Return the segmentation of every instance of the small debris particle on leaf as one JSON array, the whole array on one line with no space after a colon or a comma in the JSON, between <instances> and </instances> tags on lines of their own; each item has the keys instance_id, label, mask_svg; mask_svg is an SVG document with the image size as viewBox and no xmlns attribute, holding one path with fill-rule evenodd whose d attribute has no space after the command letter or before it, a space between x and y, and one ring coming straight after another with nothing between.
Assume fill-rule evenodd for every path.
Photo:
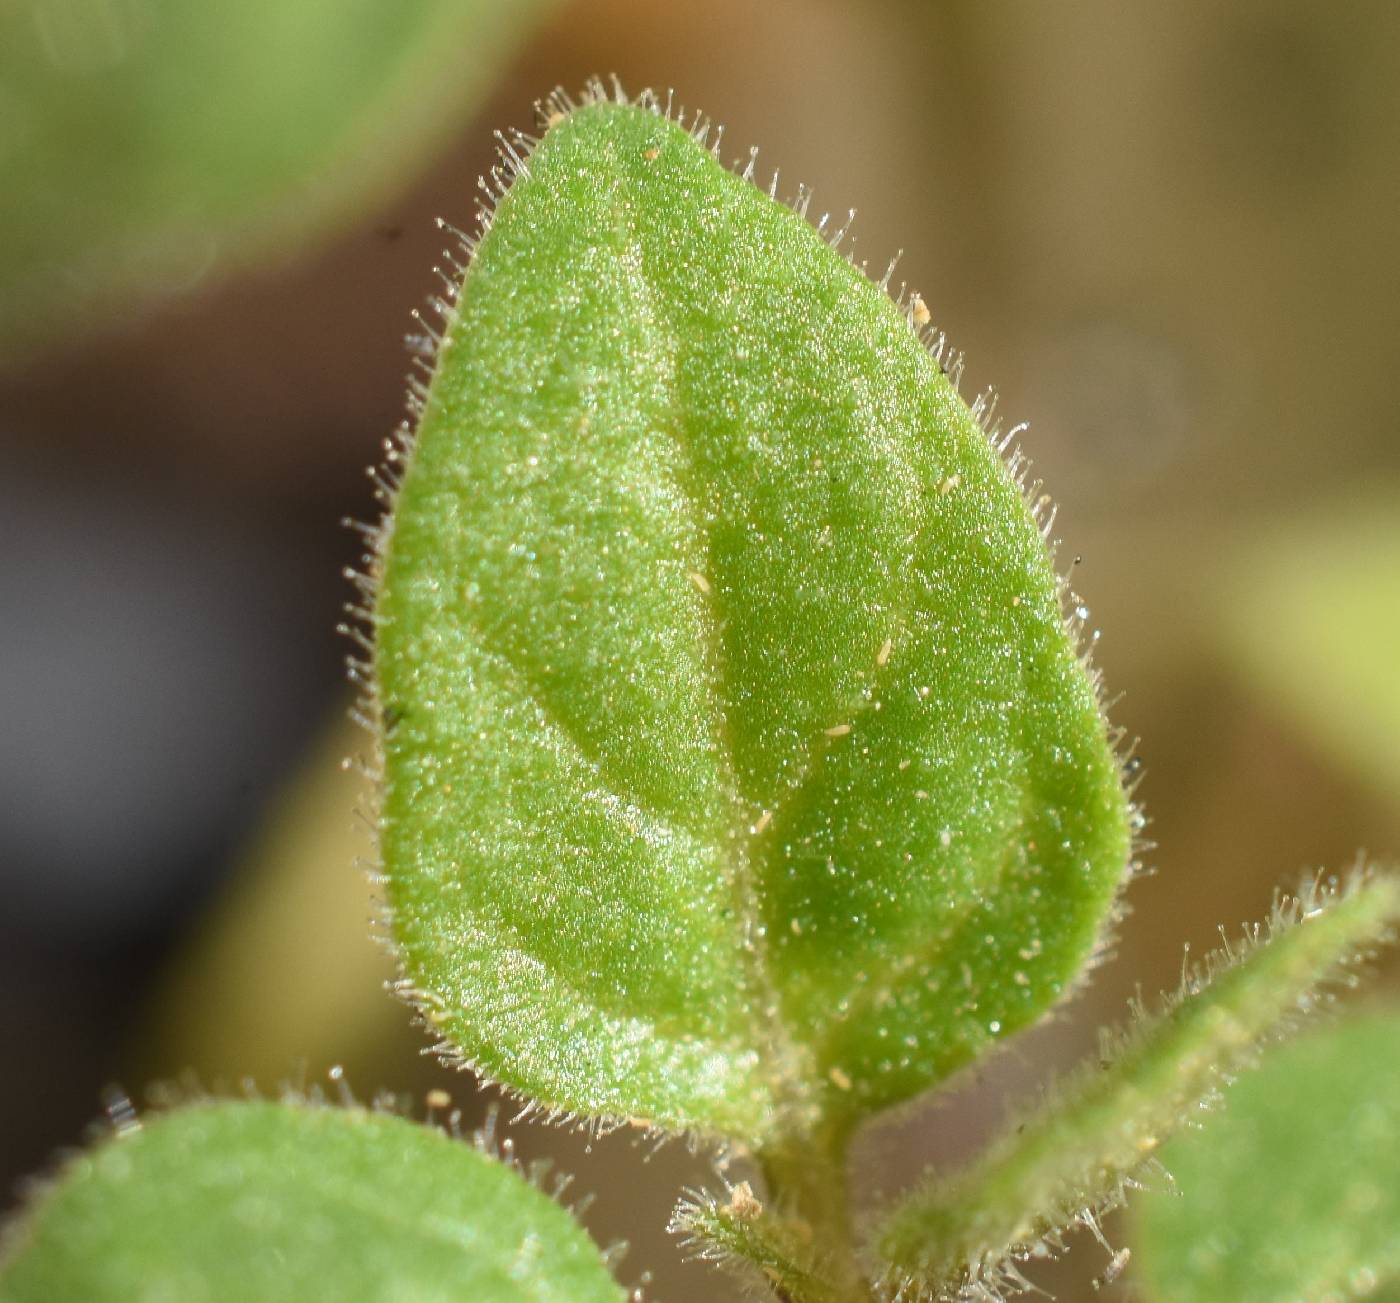
<instances>
[{"instance_id":1,"label":"small debris particle on leaf","mask_svg":"<svg viewBox=\"0 0 1400 1303\"><path fill-rule=\"evenodd\" d=\"M1115 1252L1103 1272L1092 1281L1092 1286L1096 1291L1105 1288L1118 1280L1125 1270L1131 1257L1131 1250L1126 1247Z\"/></svg>"},{"instance_id":2,"label":"small debris particle on leaf","mask_svg":"<svg viewBox=\"0 0 1400 1303\"><path fill-rule=\"evenodd\" d=\"M748 1181L740 1181L731 1189L727 1211L740 1220L753 1220L763 1213L763 1204L756 1198Z\"/></svg>"}]
</instances>

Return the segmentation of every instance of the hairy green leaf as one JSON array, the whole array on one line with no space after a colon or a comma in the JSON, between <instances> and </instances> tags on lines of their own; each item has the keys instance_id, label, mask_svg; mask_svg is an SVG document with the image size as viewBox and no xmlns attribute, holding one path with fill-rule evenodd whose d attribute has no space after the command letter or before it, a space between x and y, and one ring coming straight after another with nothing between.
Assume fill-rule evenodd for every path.
<instances>
[{"instance_id":1,"label":"hairy green leaf","mask_svg":"<svg viewBox=\"0 0 1400 1303\"><path fill-rule=\"evenodd\" d=\"M56 1183L7 1235L0 1279L2 1303L109 1303L164 1299L193 1303L326 1299L349 1303L419 1302L584 1303L625 1299L598 1251L565 1209L481 1149L400 1117L361 1110L272 1102L219 1102L196 1105L120 1128L114 1137L71 1160Z\"/></svg>"},{"instance_id":2,"label":"hairy green leaf","mask_svg":"<svg viewBox=\"0 0 1400 1303\"><path fill-rule=\"evenodd\" d=\"M933 1181L898 1205L876 1236L880 1256L898 1270L947 1289L950 1298L965 1280L1016 1282L1015 1262L1047 1244L1054 1248L1063 1232L1121 1203L1126 1189L1147 1169L1163 1139L1198 1117L1236 1073L1253 1065L1263 1042L1285 1030L1380 940L1388 939L1400 913L1400 880L1358 875L1340 889L1311 882L1296 896L1279 900L1265 929L1254 928L1210 957L1203 970L1187 974L1181 990L1160 1016L1151 1019L1141 1009L1127 1031L1107 1040L1098 1060L1068 1080L1029 1118L1020 1119L970 1168ZM1198 1295L1218 1299L1241 1297L1226 1290Z\"/></svg>"},{"instance_id":3,"label":"hairy green leaf","mask_svg":"<svg viewBox=\"0 0 1400 1303\"><path fill-rule=\"evenodd\" d=\"M1228 1107L1202 1134L1183 1136L1164 1149L1161 1159L1175 1177L1174 1189L1148 1191L1140 1204L1135 1239L1142 1269L1157 1303L1271 1303L1286 1299L1400 1299L1400 1097L1394 1086L1400 1071L1400 1017L1394 1011L1362 1017L1269 1053L1260 1069L1231 1090Z\"/></svg>"},{"instance_id":4,"label":"hairy green leaf","mask_svg":"<svg viewBox=\"0 0 1400 1303\"><path fill-rule=\"evenodd\" d=\"M130 314L133 303L192 284L220 264L284 252L312 230L344 218L356 203L387 189L425 161L461 111L477 100L547 0L423 0L406 6L369 0L240 0L235 4L192 4L179 0L106 0L84 3L19 0L0 6L0 352L23 352L103 316Z\"/></svg>"},{"instance_id":5,"label":"hairy green leaf","mask_svg":"<svg viewBox=\"0 0 1400 1303\"><path fill-rule=\"evenodd\" d=\"M898 306L797 214L722 166L702 139L651 107L595 100L574 112L561 104L501 200L448 317L407 472L379 548L375 665L386 754L381 843L393 924L410 984L447 1042L482 1070L555 1108L725 1133L757 1145L821 1122L828 1131L942 1078L1045 1010L1080 973L1103 929L1130 854L1130 812L1090 679L1062 617L1059 586L1036 519L1015 478L918 335L923 301Z\"/></svg>"},{"instance_id":6,"label":"hairy green leaf","mask_svg":"<svg viewBox=\"0 0 1400 1303\"><path fill-rule=\"evenodd\" d=\"M670 1226L692 1257L720 1265L753 1290L754 1296L771 1300L770 1287L792 1303L849 1303L853 1293L837 1284L843 1267L828 1255L826 1247L815 1240L810 1226L775 1215L756 1200L747 1181L732 1187L724 1203L701 1192L690 1192L677 1208Z\"/></svg>"}]
</instances>

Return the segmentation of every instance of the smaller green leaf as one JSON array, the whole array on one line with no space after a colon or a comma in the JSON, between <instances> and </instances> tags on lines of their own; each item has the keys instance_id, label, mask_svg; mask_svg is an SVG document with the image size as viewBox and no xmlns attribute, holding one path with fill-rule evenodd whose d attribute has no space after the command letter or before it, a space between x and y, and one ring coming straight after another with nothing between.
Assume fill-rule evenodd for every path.
<instances>
[{"instance_id":1,"label":"smaller green leaf","mask_svg":"<svg viewBox=\"0 0 1400 1303\"><path fill-rule=\"evenodd\" d=\"M474 1303L584 1303L625 1298L598 1251L566 1210L483 1150L392 1114L288 1102L212 1102L120 1127L114 1138L74 1158L27 1218L10 1229L0 1270L2 1303L189 1301L209 1303L314 1299Z\"/></svg>"},{"instance_id":2,"label":"smaller green leaf","mask_svg":"<svg viewBox=\"0 0 1400 1303\"><path fill-rule=\"evenodd\" d=\"M1400 1299L1400 1097L1394 1086L1400 1074L1400 1014L1393 1011L1357 1019L1270 1053L1259 1070L1230 1091L1230 1106L1205 1134L1181 1136L1161 1156L1176 1179L1176 1189L1149 1191L1138 1212L1136 1241L1143 1271L1158 1303L1267 1303L1277 1299Z\"/></svg>"},{"instance_id":3,"label":"smaller green leaf","mask_svg":"<svg viewBox=\"0 0 1400 1303\"><path fill-rule=\"evenodd\" d=\"M761 1297L771 1298L771 1292L759 1285L760 1279L793 1303L847 1303L851 1295L832 1283L840 1274L840 1264L827 1259L808 1226L773 1213L756 1199L746 1181L733 1186L725 1203L703 1192L690 1192L677 1208L670 1227L692 1257L720 1265L742 1282L762 1289Z\"/></svg>"},{"instance_id":4,"label":"smaller green leaf","mask_svg":"<svg viewBox=\"0 0 1400 1303\"><path fill-rule=\"evenodd\" d=\"M896 1208L879 1229L876 1239L881 1256L899 1272L953 1291L965 1280L1017 1282L1016 1260L1057 1245L1063 1231L1121 1203L1126 1191L1150 1164L1161 1141L1200 1113L1237 1072L1253 1064L1260 1046L1314 1006L1322 990L1388 936L1400 913L1400 878L1357 874L1342 887L1310 882L1295 896L1277 901L1267 926L1248 929L1242 942L1226 945L1186 979L1159 1018L1142 1016L1106 1045L1099 1059L1068 1079L1033 1115L1016 1123L971 1167L926 1185ZM1229 1299L1240 1297L1225 1289L1190 1297Z\"/></svg>"}]
</instances>

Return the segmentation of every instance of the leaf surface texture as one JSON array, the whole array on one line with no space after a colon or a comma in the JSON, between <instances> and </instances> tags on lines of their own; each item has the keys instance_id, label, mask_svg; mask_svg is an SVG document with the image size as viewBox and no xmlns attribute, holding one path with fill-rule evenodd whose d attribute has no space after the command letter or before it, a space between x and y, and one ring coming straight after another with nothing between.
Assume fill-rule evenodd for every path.
<instances>
[{"instance_id":1,"label":"leaf surface texture","mask_svg":"<svg viewBox=\"0 0 1400 1303\"><path fill-rule=\"evenodd\" d=\"M918 1092L1044 1011L1081 969L1101 933L1129 855L1129 811L1093 688L1061 616L1057 580L1037 524L1006 466L900 308L799 216L726 169L689 132L646 107L601 102L558 117L503 197L469 268L441 347L412 457L382 546L376 665L386 755L381 844L396 938L429 1017L468 1061L553 1108L729 1134L760 1145L777 1130L863 1114Z\"/></svg>"}]
</instances>

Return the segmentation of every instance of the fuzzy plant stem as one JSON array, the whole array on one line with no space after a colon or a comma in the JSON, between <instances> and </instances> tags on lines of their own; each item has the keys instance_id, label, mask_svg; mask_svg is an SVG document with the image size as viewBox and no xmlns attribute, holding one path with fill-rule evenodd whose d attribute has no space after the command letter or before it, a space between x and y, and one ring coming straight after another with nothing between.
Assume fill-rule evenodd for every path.
<instances>
[{"instance_id":1,"label":"fuzzy plant stem","mask_svg":"<svg viewBox=\"0 0 1400 1303\"><path fill-rule=\"evenodd\" d=\"M783 1138L764 1150L759 1157L769 1197L782 1211L810 1231L812 1244L833 1290L854 1303L863 1303L871 1297L858 1263L849 1207L846 1157L849 1127L829 1124L814 1131Z\"/></svg>"}]
</instances>

